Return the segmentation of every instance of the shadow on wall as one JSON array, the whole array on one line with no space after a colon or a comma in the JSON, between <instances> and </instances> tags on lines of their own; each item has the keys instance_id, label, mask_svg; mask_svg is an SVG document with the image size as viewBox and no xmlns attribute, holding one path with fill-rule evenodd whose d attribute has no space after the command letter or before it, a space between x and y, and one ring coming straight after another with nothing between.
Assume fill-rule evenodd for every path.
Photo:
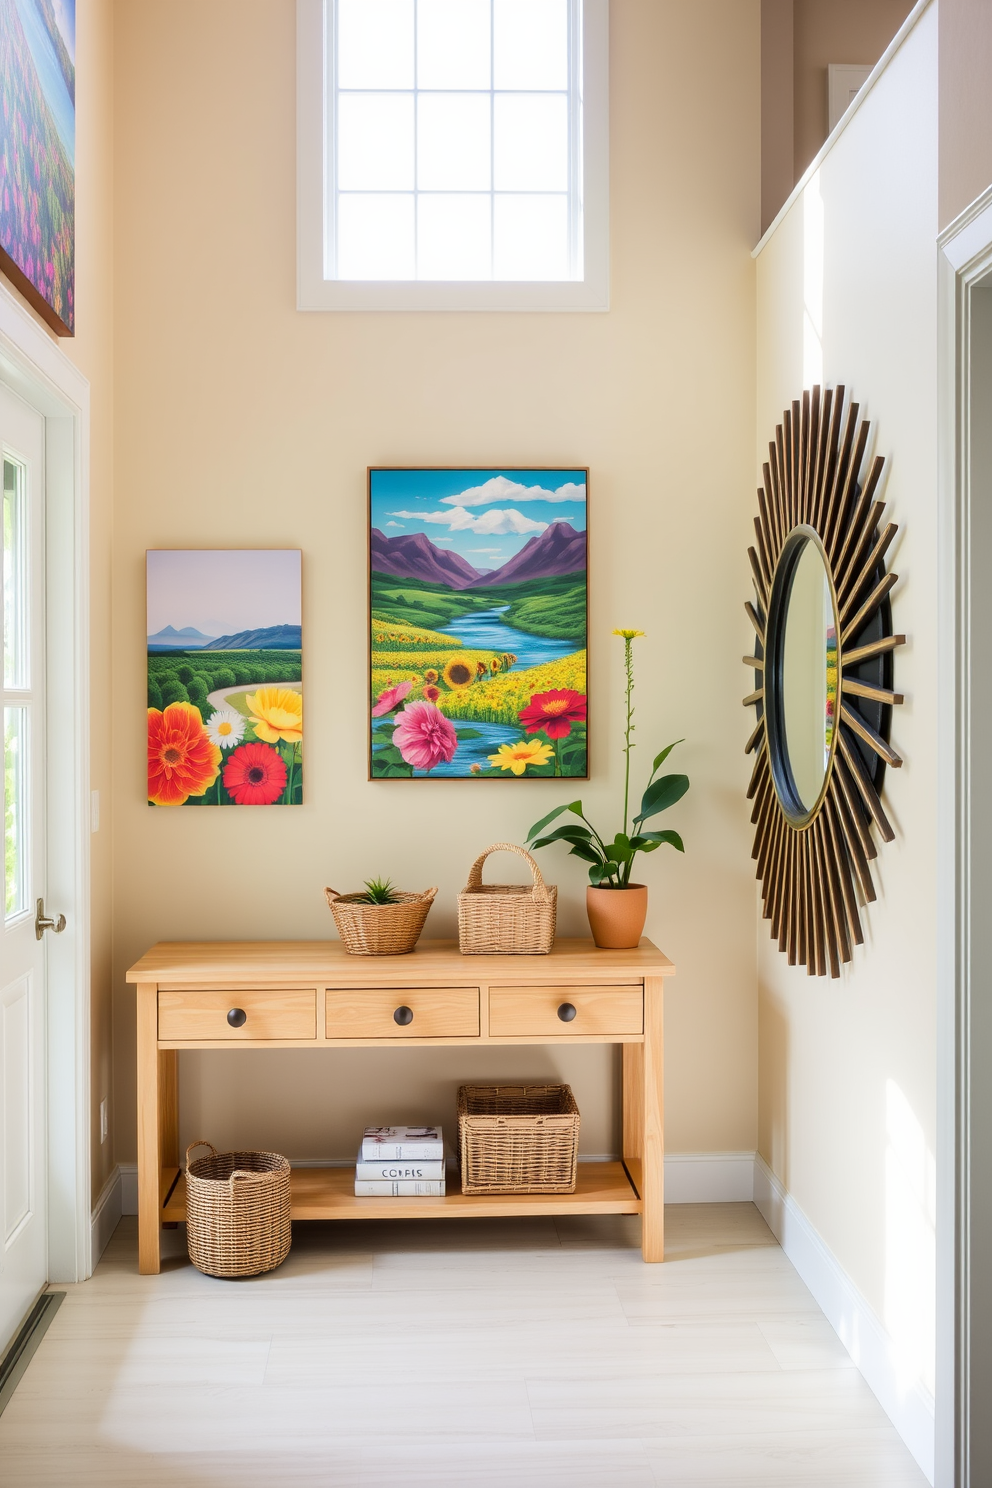
<instances>
[{"instance_id":1,"label":"shadow on wall","mask_svg":"<svg viewBox=\"0 0 992 1488\"><path fill-rule=\"evenodd\" d=\"M760 1124L760 1154L786 1189L790 1190L789 1137L789 1099L790 1043L788 1018L766 988L762 988L759 997L759 1089L762 1093L763 1114ZM768 921L759 921L758 935L768 934Z\"/></svg>"}]
</instances>

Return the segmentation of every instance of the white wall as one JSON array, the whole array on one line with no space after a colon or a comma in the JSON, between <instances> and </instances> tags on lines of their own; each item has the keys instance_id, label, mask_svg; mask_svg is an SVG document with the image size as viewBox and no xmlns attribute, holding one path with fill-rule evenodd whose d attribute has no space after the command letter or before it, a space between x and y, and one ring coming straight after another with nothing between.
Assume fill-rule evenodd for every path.
<instances>
[{"instance_id":1,"label":"white wall","mask_svg":"<svg viewBox=\"0 0 992 1488\"><path fill-rule=\"evenodd\" d=\"M901 527L890 565L902 576L893 596L894 626L910 640L896 655L896 682L907 703L893 712L893 740L906 765L886 775L885 802L897 839L881 847L875 873L878 901L865 912L866 942L840 981L811 979L789 966L769 938L767 921L759 926L759 1150L883 1324L892 1341L894 1374L905 1393L933 1392L934 1301L936 701L936 441L937 19L934 5L921 18L765 245L758 258L758 469L785 406L813 381L847 384L877 425L877 451L888 458L887 516Z\"/></svg>"}]
</instances>

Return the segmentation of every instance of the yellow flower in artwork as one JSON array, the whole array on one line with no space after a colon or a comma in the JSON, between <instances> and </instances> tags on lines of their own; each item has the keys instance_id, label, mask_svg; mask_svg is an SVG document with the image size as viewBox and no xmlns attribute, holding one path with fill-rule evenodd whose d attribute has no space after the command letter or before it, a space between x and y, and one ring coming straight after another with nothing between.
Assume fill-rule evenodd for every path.
<instances>
[{"instance_id":1,"label":"yellow flower in artwork","mask_svg":"<svg viewBox=\"0 0 992 1488\"><path fill-rule=\"evenodd\" d=\"M636 629L615 628L612 632L613 635L621 637L628 641L638 637L643 637L647 634L644 631Z\"/></svg>"},{"instance_id":2,"label":"yellow flower in artwork","mask_svg":"<svg viewBox=\"0 0 992 1488\"><path fill-rule=\"evenodd\" d=\"M504 744L500 746L498 752L487 757L491 764L505 770L511 770L515 776L522 776L528 765L540 766L547 763L553 756L554 752L551 746L536 739L522 740L515 744Z\"/></svg>"},{"instance_id":3,"label":"yellow flower in artwork","mask_svg":"<svg viewBox=\"0 0 992 1488\"><path fill-rule=\"evenodd\" d=\"M275 687L264 687L245 697L246 704L250 712L250 720L257 738L271 744L282 740L293 745L302 741L302 695L294 690Z\"/></svg>"}]
</instances>

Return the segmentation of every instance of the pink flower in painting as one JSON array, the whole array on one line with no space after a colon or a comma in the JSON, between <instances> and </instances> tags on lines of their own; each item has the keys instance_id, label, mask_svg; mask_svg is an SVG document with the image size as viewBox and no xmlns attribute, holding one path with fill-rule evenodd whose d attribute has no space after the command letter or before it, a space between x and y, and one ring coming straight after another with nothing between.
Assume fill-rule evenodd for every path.
<instances>
[{"instance_id":1,"label":"pink flower in painting","mask_svg":"<svg viewBox=\"0 0 992 1488\"><path fill-rule=\"evenodd\" d=\"M418 702L407 706L400 714L391 740L399 750L404 760L415 768L429 771L443 761L450 762L457 747L457 736L454 726L432 702Z\"/></svg>"},{"instance_id":2,"label":"pink flower in painting","mask_svg":"<svg viewBox=\"0 0 992 1488\"><path fill-rule=\"evenodd\" d=\"M406 697L413 685L412 681L404 681L386 690L379 695L374 706L371 711L372 717L380 717L392 711Z\"/></svg>"}]
</instances>

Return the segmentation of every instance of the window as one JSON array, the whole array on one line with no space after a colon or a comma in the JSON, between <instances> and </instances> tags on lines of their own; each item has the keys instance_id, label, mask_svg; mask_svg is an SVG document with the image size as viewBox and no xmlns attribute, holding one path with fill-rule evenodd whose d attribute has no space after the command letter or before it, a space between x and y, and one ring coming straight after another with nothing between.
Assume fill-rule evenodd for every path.
<instances>
[{"instance_id":1,"label":"window","mask_svg":"<svg viewBox=\"0 0 992 1488\"><path fill-rule=\"evenodd\" d=\"M606 0L298 0L299 172L299 309L607 309Z\"/></svg>"}]
</instances>

